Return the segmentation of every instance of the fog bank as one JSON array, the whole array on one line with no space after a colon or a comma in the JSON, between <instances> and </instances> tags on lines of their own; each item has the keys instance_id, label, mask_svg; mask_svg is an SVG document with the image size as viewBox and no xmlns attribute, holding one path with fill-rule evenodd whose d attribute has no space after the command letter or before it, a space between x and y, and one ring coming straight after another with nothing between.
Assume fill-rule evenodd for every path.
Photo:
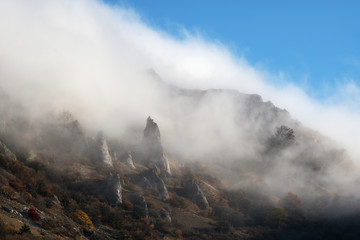
<instances>
[{"instance_id":1,"label":"fog bank","mask_svg":"<svg viewBox=\"0 0 360 240\"><path fill-rule=\"evenodd\" d=\"M130 9L111 7L99 1L91 0L58 0L46 1L6 0L0 2L0 88L25 105L34 117L41 116L45 113L69 110L87 127L102 130L110 136L125 136L129 130L143 125L147 116L151 115L159 124L164 137L172 145L178 144L185 149L193 146L188 156L195 156L220 144L230 145L239 140L242 129L236 129L234 110L236 106L226 97L217 97L216 102L211 96L199 106L190 106L186 99L180 98L174 99L165 94L148 69L154 70L163 81L184 88L213 89L235 89L243 93L256 93L261 95L265 101L271 100L276 106L287 109L292 117L332 138L348 149L356 161L359 153L356 137L360 135L359 120L359 111L351 107L348 101L354 101L349 92L354 93L358 89L356 85L343 86L338 104L323 104L309 97L301 88L289 84L273 85L271 80L279 77L251 66L244 58L233 55L227 47L216 41L210 42L190 33L186 33L183 39L177 39L165 32L155 29L143 22L140 15ZM252 145L251 140L243 136L244 149L247 144Z\"/></svg>"}]
</instances>

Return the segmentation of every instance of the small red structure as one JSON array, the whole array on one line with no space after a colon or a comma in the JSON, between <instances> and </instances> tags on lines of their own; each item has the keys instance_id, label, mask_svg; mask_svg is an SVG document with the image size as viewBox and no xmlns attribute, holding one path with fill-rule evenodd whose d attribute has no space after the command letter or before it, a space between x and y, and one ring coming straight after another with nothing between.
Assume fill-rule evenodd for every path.
<instances>
[{"instance_id":1,"label":"small red structure","mask_svg":"<svg viewBox=\"0 0 360 240\"><path fill-rule=\"evenodd\" d=\"M28 210L28 214L31 220L35 221L39 221L40 220L40 216L39 215L36 211L35 209L31 208Z\"/></svg>"}]
</instances>

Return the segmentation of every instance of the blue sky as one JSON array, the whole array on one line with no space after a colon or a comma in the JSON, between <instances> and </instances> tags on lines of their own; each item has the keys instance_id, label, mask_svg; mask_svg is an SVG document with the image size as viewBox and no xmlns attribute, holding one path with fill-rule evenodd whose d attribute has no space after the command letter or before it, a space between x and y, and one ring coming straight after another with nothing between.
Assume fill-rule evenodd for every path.
<instances>
[{"instance_id":1,"label":"blue sky","mask_svg":"<svg viewBox=\"0 0 360 240\"><path fill-rule=\"evenodd\" d=\"M136 1L120 0L104 0L110 4L115 4L135 10L148 25L167 32L176 37L181 38L181 33L184 28L193 33L200 33L207 41L219 41L226 45L235 55L243 57L252 65L276 75L280 73L284 74L285 81L290 81L303 88L309 95L322 101L337 93L339 84L352 82L359 86L360 80L360 13L360 3L355 1L300 1L239 1L206 1L202 0L194 1L185 0L179 1L173 1L157 0L153 1L141 0Z\"/></svg>"}]
</instances>

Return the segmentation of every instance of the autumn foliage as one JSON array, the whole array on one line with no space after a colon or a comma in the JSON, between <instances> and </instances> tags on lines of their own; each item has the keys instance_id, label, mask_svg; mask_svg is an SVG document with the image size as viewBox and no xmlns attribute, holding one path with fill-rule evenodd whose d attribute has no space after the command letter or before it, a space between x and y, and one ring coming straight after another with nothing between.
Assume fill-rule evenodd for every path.
<instances>
[{"instance_id":1,"label":"autumn foliage","mask_svg":"<svg viewBox=\"0 0 360 240\"><path fill-rule=\"evenodd\" d=\"M35 209L31 208L28 210L28 214L31 220L36 221L40 221L40 217L38 213L37 213Z\"/></svg>"},{"instance_id":2,"label":"autumn foliage","mask_svg":"<svg viewBox=\"0 0 360 240\"><path fill-rule=\"evenodd\" d=\"M75 221L77 222L83 226L88 230L92 230L94 227L94 226L91 220L87 214L83 211L81 210L77 210L73 215Z\"/></svg>"}]
</instances>

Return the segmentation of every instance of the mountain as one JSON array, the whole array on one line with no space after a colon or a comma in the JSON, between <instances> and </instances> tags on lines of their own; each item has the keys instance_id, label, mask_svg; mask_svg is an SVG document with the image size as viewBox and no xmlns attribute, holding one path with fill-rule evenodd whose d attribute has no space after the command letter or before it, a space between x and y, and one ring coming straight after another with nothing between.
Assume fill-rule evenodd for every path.
<instances>
[{"instance_id":1,"label":"mountain","mask_svg":"<svg viewBox=\"0 0 360 240\"><path fill-rule=\"evenodd\" d=\"M287 111L278 108L270 102L264 102L259 95L241 93L231 90L198 90L184 89L165 84L161 79L155 78L156 86L169 101L165 103L158 122L155 115L142 120L142 125L135 125L132 140L111 135L101 129L89 129L76 119L76 113L65 112L35 117L5 94L1 94L0 123L0 173L1 189L0 232L1 236L35 239L273 239L350 239L358 237L358 198L341 190L345 185L332 176L351 173L352 163L346 152L330 139L292 119Z\"/></svg>"}]
</instances>

